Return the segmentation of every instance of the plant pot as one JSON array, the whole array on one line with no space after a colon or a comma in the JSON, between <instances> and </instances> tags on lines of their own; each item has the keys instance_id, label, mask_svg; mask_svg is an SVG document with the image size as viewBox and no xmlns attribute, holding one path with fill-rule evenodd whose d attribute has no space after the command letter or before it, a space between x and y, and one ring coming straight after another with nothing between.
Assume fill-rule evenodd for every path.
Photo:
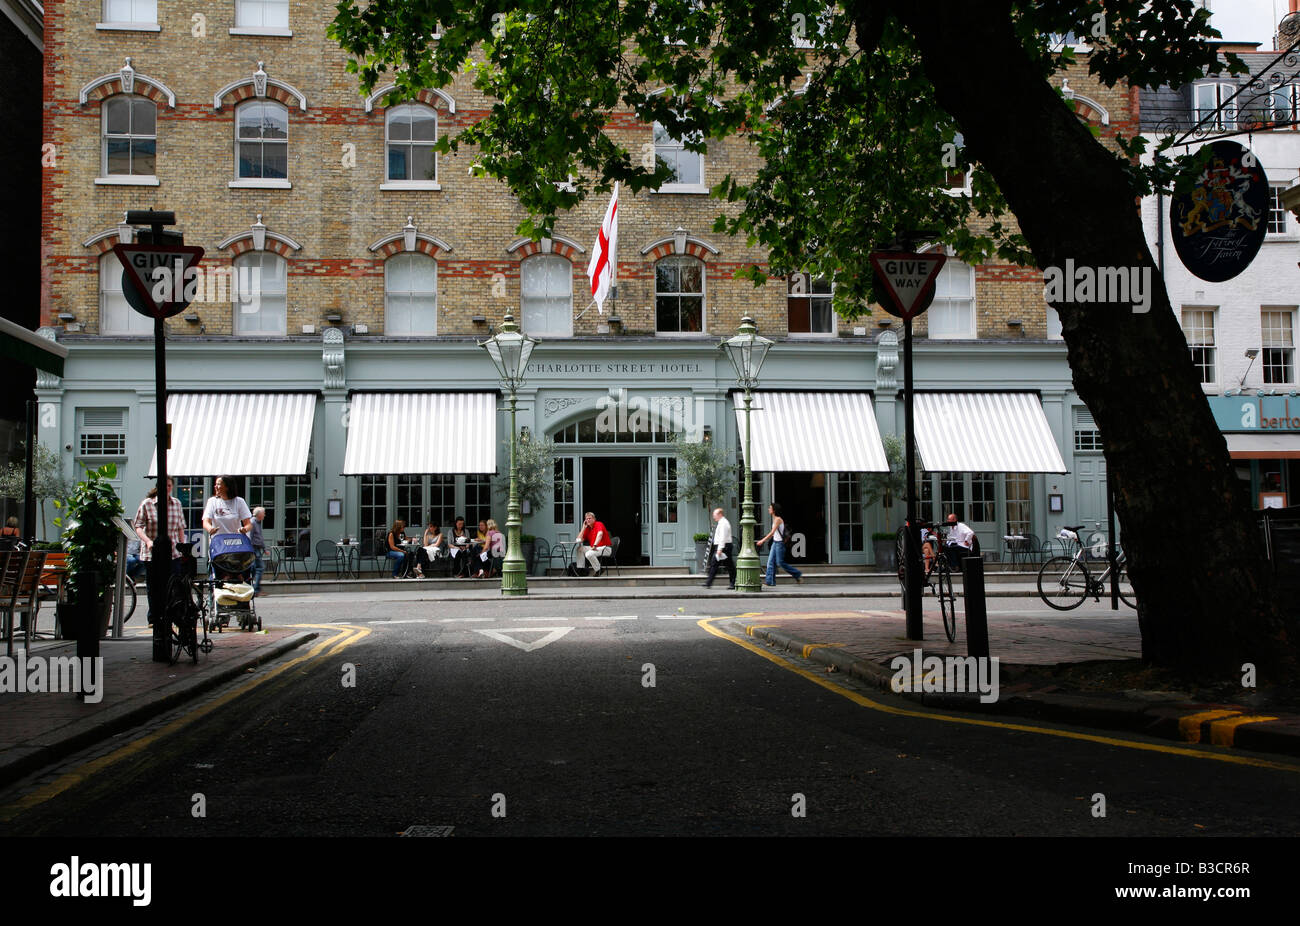
<instances>
[{"instance_id":1,"label":"plant pot","mask_svg":"<svg viewBox=\"0 0 1300 926\"><path fill-rule=\"evenodd\" d=\"M520 541L521 552L526 566L526 574L531 576L539 574L536 572L537 564L534 560L535 548L535 541Z\"/></svg>"},{"instance_id":2,"label":"plant pot","mask_svg":"<svg viewBox=\"0 0 1300 926\"><path fill-rule=\"evenodd\" d=\"M895 561L896 549L896 539L877 539L872 541L876 568L885 571L892 571L898 567Z\"/></svg>"},{"instance_id":3,"label":"plant pot","mask_svg":"<svg viewBox=\"0 0 1300 926\"><path fill-rule=\"evenodd\" d=\"M695 565L695 574L704 574L709 546L707 541L695 541L696 552Z\"/></svg>"}]
</instances>

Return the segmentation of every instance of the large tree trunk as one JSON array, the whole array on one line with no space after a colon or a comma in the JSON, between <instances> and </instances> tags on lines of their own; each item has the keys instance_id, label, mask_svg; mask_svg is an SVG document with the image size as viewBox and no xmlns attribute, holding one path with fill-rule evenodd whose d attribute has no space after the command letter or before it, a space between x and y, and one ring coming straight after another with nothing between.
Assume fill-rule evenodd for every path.
<instances>
[{"instance_id":1,"label":"large tree trunk","mask_svg":"<svg viewBox=\"0 0 1300 926\"><path fill-rule=\"evenodd\" d=\"M1136 315L1128 305L1062 303L1059 309L1076 390L1092 412L1099 428L1138 601L1144 658L1157 664L1221 677L1239 672L1243 662L1292 670L1296 663L1295 634L1279 611L1258 528L1202 391L1183 334L1146 243L1136 203L1115 155L1102 147L1057 95L1025 53L1011 25L1008 2L885 0L884 5L916 38L940 104L957 119L971 155L994 177L1009 203L1040 267L1063 267L1069 258L1079 267L1151 267L1151 311ZM859 0L864 13L876 4Z\"/></svg>"}]
</instances>

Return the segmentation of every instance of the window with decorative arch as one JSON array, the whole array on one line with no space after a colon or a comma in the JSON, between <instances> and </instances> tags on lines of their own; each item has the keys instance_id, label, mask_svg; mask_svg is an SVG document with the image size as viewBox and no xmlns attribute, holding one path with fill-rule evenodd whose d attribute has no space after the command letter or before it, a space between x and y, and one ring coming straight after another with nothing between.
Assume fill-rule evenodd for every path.
<instances>
[{"instance_id":1,"label":"window with decorative arch","mask_svg":"<svg viewBox=\"0 0 1300 926\"><path fill-rule=\"evenodd\" d=\"M232 328L235 335L285 335L287 331L287 260L278 254L268 251L249 251L234 258L235 272L232 276L234 299Z\"/></svg>"},{"instance_id":2,"label":"window with decorative arch","mask_svg":"<svg viewBox=\"0 0 1300 926\"><path fill-rule=\"evenodd\" d=\"M103 101L101 105L101 133L102 137L101 176L155 177L156 173L157 131L157 105L145 97L129 94L118 94Z\"/></svg>"},{"instance_id":3,"label":"window with decorative arch","mask_svg":"<svg viewBox=\"0 0 1300 926\"><path fill-rule=\"evenodd\" d=\"M388 109L385 115L386 155L386 171L385 178L386 182L431 184L437 182L437 163L434 148L437 142L437 113L431 107L416 103L404 103Z\"/></svg>"},{"instance_id":4,"label":"window with decorative arch","mask_svg":"<svg viewBox=\"0 0 1300 926\"><path fill-rule=\"evenodd\" d=\"M661 334L702 334L705 330L705 265L701 260L688 256L671 256L660 259L655 266L656 333Z\"/></svg>"},{"instance_id":5,"label":"window with decorative arch","mask_svg":"<svg viewBox=\"0 0 1300 926\"><path fill-rule=\"evenodd\" d=\"M237 179L287 180L288 144L288 108L281 103L266 99L254 99L240 104L235 113L236 131L235 149Z\"/></svg>"},{"instance_id":6,"label":"window with decorative arch","mask_svg":"<svg viewBox=\"0 0 1300 926\"><path fill-rule=\"evenodd\" d=\"M529 334L544 337L570 337L573 332L572 294L573 290L573 269L570 260L558 255L537 254L526 258L520 263L521 291L521 329Z\"/></svg>"},{"instance_id":7,"label":"window with decorative arch","mask_svg":"<svg viewBox=\"0 0 1300 926\"><path fill-rule=\"evenodd\" d=\"M434 258L420 252L402 252L389 257L385 262L385 334L391 336L429 336L437 334L437 263Z\"/></svg>"}]
</instances>

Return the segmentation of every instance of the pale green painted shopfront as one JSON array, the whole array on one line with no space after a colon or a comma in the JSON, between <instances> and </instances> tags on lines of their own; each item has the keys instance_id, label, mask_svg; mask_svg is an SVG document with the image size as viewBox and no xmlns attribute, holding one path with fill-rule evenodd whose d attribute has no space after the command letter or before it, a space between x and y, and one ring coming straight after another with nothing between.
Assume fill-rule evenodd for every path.
<instances>
[{"instance_id":1,"label":"pale green painted shopfront","mask_svg":"<svg viewBox=\"0 0 1300 926\"><path fill-rule=\"evenodd\" d=\"M179 338L168 341L172 473L194 530L216 474L243 475L247 501L268 508L268 538L293 538L310 529L312 540L370 536L400 518L412 524L493 517L504 525L508 418L491 363L471 338L352 338L328 328L322 337L251 341L229 338ZM693 534L709 529L704 507L677 498L683 479L663 428L636 429L649 411L689 434L717 442L736 461L740 443L733 369L714 339L605 338L550 340L536 348L519 401L518 426L557 441L556 494L525 515L523 531L549 540L573 538L584 511L593 510L621 540L620 562L679 567L694 560ZM1073 392L1061 342L917 341L918 435L928 516L954 510L978 532L984 551L1002 551L1005 534L1053 536L1062 524L1105 518L1105 465L1090 417ZM903 507L863 509L858 471L883 467L880 434L902 434L901 352L891 331L873 336L779 341L767 357L754 405L753 463L762 522L768 500L780 500L793 526L807 537L806 561L856 565L872 562L871 534L898 527ZM154 446L153 341L64 335L70 351L63 378L39 374L40 441L60 452L68 476L106 461L118 463L117 489L130 513L148 489ZM739 477L734 495L721 501L734 521L738 521Z\"/></svg>"}]
</instances>

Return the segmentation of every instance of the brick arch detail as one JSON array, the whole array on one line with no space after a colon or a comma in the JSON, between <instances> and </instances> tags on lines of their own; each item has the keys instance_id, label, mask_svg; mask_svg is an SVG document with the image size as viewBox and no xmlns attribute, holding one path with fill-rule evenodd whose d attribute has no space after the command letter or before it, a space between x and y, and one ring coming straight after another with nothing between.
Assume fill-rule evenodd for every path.
<instances>
[{"instance_id":1,"label":"brick arch detail","mask_svg":"<svg viewBox=\"0 0 1300 926\"><path fill-rule=\"evenodd\" d=\"M559 239L552 239L551 250L549 256L560 256L575 264L580 261L580 253L576 248ZM544 254L540 241L529 241L514 252L515 257L521 262L533 256Z\"/></svg>"},{"instance_id":2,"label":"brick arch detail","mask_svg":"<svg viewBox=\"0 0 1300 926\"><path fill-rule=\"evenodd\" d=\"M414 250L407 252L404 240L400 236L394 240L387 243L375 250L375 256L383 262L393 256L404 253L420 253L435 259L443 252L439 245L425 237L417 236Z\"/></svg>"},{"instance_id":3,"label":"brick arch detail","mask_svg":"<svg viewBox=\"0 0 1300 926\"><path fill-rule=\"evenodd\" d=\"M294 247L282 241L274 239L268 234L265 243L264 251L274 253L287 259L293 257ZM232 259L246 253L254 252L252 233L233 241L228 247Z\"/></svg>"},{"instance_id":4,"label":"brick arch detail","mask_svg":"<svg viewBox=\"0 0 1300 926\"><path fill-rule=\"evenodd\" d=\"M455 103L449 103L447 98L430 90L421 88L416 94L415 99L406 99L393 103L391 107L384 105L383 100L387 95L387 91L381 90L365 110L368 112L385 113L387 109L411 103L423 104L440 113L455 113Z\"/></svg>"},{"instance_id":5,"label":"brick arch detail","mask_svg":"<svg viewBox=\"0 0 1300 926\"><path fill-rule=\"evenodd\" d=\"M134 88L130 95L144 97L161 106L174 109L174 97L167 88L138 73L134 77ZM107 98L125 93L121 77L117 76L89 91L84 105L101 102Z\"/></svg>"},{"instance_id":6,"label":"brick arch detail","mask_svg":"<svg viewBox=\"0 0 1300 926\"><path fill-rule=\"evenodd\" d=\"M257 98L254 86L251 79L246 83L241 84L233 88L220 97L221 106L236 106L247 100ZM293 94L283 88L268 81L264 98L280 102L290 109L300 108L300 100Z\"/></svg>"},{"instance_id":7,"label":"brick arch detail","mask_svg":"<svg viewBox=\"0 0 1300 926\"><path fill-rule=\"evenodd\" d=\"M684 254L676 255L674 243L671 239L661 243L649 251L644 255L654 263L667 256L692 256L707 264L714 255L711 251L702 245L690 240L686 242Z\"/></svg>"}]
</instances>

